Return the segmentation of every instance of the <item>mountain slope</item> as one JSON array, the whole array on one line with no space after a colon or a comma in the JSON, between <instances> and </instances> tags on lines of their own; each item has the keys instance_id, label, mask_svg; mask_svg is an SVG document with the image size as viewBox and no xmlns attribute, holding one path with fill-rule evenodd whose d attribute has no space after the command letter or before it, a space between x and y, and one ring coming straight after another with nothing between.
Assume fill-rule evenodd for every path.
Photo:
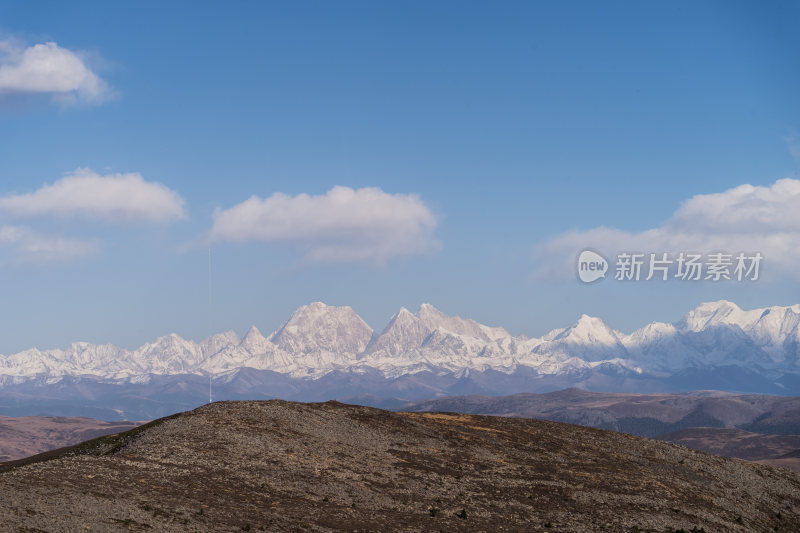
<instances>
[{"instance_id":1,"label":"mountain slope","mask_svg":"<svg viewBox=\"0 0 800 533\"><path fill-rule=\"evenodd\" d=\"M783 470L713 456L660 442L611 432L544 421L438 413L396 413L335 403L307 404L272 402L221 402L148 424L125 434L105 438L0 468L0 527L5 530L157 530L161 531L306 530L468 530L477 531L546 530L579 532L599 530L658 531L700 528L714 532L783 530L800 522L800 477Z\"/></svg>"}]
</instances>

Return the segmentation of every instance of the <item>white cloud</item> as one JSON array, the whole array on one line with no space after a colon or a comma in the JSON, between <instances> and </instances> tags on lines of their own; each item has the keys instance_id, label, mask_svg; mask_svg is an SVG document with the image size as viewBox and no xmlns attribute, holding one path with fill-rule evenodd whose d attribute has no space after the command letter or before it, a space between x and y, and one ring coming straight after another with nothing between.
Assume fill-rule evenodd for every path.
<instances>
[{"instance_id":1,"label":"white cloud","mask_svg":"<svg viewBox=\"0 0 800 533\"><path fill-rule=\"evenodd\" d=\"M94 253L98 248L96 244L91 242L64 238L40 233L28 227L5 225L0 227L0 252L8 252L8 254L0 254L0 256L9 255L12 259L4 262L19 264L41 264L66 261Z\"/></svg>"},{"instance_id":2,"label":"white cloud","mask_svg":"<svg viewBox=\"0 0 800 533\"><path fill-rule=\"evenodd\" d=\"M0 93L38 93L51 95L55 101L66 104L79 102L100 103L112 96L112 92L104 80L89 68L82 57L77 53L59 46L53 42L37 44L26 48L11 40L0 41Z\"/></svg>"},{"instance_id":3,"label":"white cloud","mask_svg":"<svg viewBox=\"0 0 800 533\"><path fill-rule=\"evenodd\" d=\"M53 184L44 186L32 193L0 197L0 211L19 216L37 216L42 215L71 216L119 222L130 221L147 221L160 222L185 218L184 201L177 193L159 183L145 181L139 173L100 175L90 170L79 168Z\"/></svg>"},{"instance_id":4,"label":"white cloud","mask_svg":"<svg viewBox=\"0 0 800 533\"><path fill-rule=\"evenodd\" d=\"M259 241L269 243L286 243L298 247L308 260L326 262L356 262L382 264L394 258L431 252L439 246L432 235L438 221L417 195L388 194L378 188L363 188L355 190L347 187L336 186L323 195L312 196L305 194L294 196L276 193L264 199L255 196L229 209L217 209L213 214L214 222L210 234L210 241Z\"/></svg>"},{"instance_id":5,"label":"white cloud","mask_svg":"<svg viewBox=\"0 0 800 533\"><path fill-rule=\"evenodd\" d=\"M536 248L535 254L540 276L574 276L574 261L580 251L587 248L596 250L611 260L620 252L656 253L690 251L708 254L720 251L731 253L760 251L764 256L764 266L797 275L797 266L800 261L800 180L782 179L767 187L744 184L720 193L697 195L684 202L664 225L638 232L628 232L612 228L602 227L562 234Z\"/></svg>"}]
</instances>

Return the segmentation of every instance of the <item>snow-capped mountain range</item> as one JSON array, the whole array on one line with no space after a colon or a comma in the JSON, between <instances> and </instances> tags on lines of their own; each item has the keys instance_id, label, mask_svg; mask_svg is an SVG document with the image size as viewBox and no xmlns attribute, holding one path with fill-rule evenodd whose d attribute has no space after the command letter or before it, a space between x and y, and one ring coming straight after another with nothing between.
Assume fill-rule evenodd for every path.
<instances>
[{"instance_id":1,"label":"snow-capped mountain range","mask_svg":"<svg viewBox=\"0 0 800 533\"><path fill-rule=\"evenodd\" d=\"M74 343L68 348L52 350L30 349L0 358L0 384L19 383L32 379L53 383L66 376L135 382L158 376L185 375L222 376L244 369L267 370L296 379L317 380L335 371L354 374L377 373L387 380L427 372L459 378L474 372L493 371L509 375L524 370L533 376L583 376L596 370L617 375L665 377L689 369L707 369L733 365L771 376L800 372L800 305L744 310L727 300L702 304L674 324L654 322L628 335L611 329L601 319L583 315L570 327L554 330L540 338L515 337L502 328L482 325L472 320L448 316L426 303L415 313L401 308L382 331L375 332L349 307L332 307L319 302L300 307L280 329L266 336L253 326L242 339L231 330L197 342L169 334L132 351L106 344Z\"/></svg>"}]
</instances>

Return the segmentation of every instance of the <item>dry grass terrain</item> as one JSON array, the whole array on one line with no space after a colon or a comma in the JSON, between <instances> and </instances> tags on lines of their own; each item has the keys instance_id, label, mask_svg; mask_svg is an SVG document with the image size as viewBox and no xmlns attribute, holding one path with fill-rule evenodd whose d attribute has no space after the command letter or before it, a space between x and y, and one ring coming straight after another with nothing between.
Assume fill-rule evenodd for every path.
<instances>
[{"instance_id":1,"label":"dry grass terrain","mask_svg":"<svg viewBox=\"0 0 800 533\"><path fill-rule=\"evenodd\" d=\"M442 411L545 419L625 432L642 436L653 437L693 427L736 428L751 432L765 434L800 435L800 397L740 394L717 391L698 391L687 393L662 393L646 394L591 392L574 388L544 394L524 393L506 396L454 396L418 402L402 406L403 411Z\"/></svg>"},{"instance_id":2,"label":"dry grass terrain","mask_svg":"<svg viewBox=\"0 0 800 533\"><path fill-rule=\"evenodd\" d=\"M137 426L138 422L107 422L81 417L32 416L16 417L0 417L0 463L21 458L85 441L99 436L122 432Z\"/></svg>"},{"instance_id":3,"label":"dry grass terrain","mask_svg":"<svg viewBox=\"0 0 800 533\"><path fill-rule=\"evenodd\" d=\"M737 394L717 391L665 394L641 394L590 392L576 388L543 394L525 393L499 397L477 396L448 397L405 405L402 409L412 411L447 411L504 416L538 418L615 430L642 436L652 437L727 457L751 460L800 472L800 398L794 397Z\"/></svg>"},{"instance_id":4,"label":"dry grass terrain","mask_svg":"<svg viewBox=\"0 0 800 533\"><path fill-rule=\"evenodd\" d=\"M548 421L440 413L398 413L336 403L310 404L247 401L215 403L131 430L0 467L0 530L5 531L423 531L658 531L797 531L800 523L800 475L758 464L710 455L668 443L608 431Z\"/></svg>"},{"instance_id":5,"label":"dry grass terrain","mask_svg":"<svg viewBox=\"0 0 800 533\"><path fill-rule=\"evenodd\" d=\"M776 458L759 460L758 462L764 464L788 469L800 473L800 450L796 450L796 451L788 453Z\"/></svg>"},{"instance_id":6,"label":"dry grass terrain","mask_svg":"<svg viewBox=\"0 0 800 533\"><path fill-rule=\"evenodd\" d=\"M731 428L690 428L658 437L659 439L715 454L727 457L733 457L780 466L800 472L800 435L764 435Z\"/></svg>"}]
</instances>

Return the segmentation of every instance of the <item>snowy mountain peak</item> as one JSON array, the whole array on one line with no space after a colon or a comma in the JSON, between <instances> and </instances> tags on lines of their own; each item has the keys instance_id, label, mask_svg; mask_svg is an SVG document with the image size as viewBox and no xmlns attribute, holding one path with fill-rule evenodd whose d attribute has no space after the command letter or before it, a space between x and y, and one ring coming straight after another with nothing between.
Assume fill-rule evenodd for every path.
<instances>
[{"instance_id":1,"label":"snowy mountain peak","mask_svg":"<svg viewBox=\"0 0 800 533\"><path fill-rule=\"evenodd\" d=\"M338 308L324 304L323 302L313 302L311 303L297 308L292 314L286 324L286 326L290 326L293 324L300 324L315 320L326 314L334 311L337 309L351 309L349 308Z\"/></svg>"},{"instance_id":2,"label":"snowy mountain peak","mask_svg":"<svg viewBox=\"0 0 800 533\"><path fill-rule=\"evenodd\" d=\"M170 333L170 334L158 337L153 343L147 344L152 347L161 346L165 346L182 347L190 343L193 344L193 341L188 341L184 339L175 333Z\"/></svg>"},{"instance_id":3,"label":"snowy mountain peak","mask_svg":"<svg viewBox=\"0 0 800 533\"><path fill-rule=\"evenodd\" d=\"M581 328L606 327L602 319L585 314L582 314L576 322L573 327Z\"/></svg>"},{"instance_id":4,"label":"snowy mountain peak","mask_svg":"<svg viewBox=\"0 0 800 533\"><path fill-rule=\"evenodd\" d=\"M264 337L260 330L254 325L252 325L248 330L243 339L245 341L248 339L258 338L262 338Z\"/></svg>"},{"instance_id":5,"label":"snowy mountain peak","mask_svg":"<svg viewBox=\"0 0 800 533\"><path fill-rule=\"evenodd\" d=\"M548 340L546 336L541 343L534 348L534 353L543 354L553 354L561 358L577 357L589 362L626 358L629 354L620 339L621 335L606 325L601 319L583 314L576 323L560 332Z\"/></svg>"},{"instance_id":6,"label":"snowy mountain peak","mask_svg":"<svg viewBox=\"0 0 800 533\"><path fill-rule=\"evenodd\" d=\"M566 330L566 328L557 328L550 331L544 335L541 339L543 341L552 341Z\"/></svg>"},{"instance_id":7,"label":"snowy mountain peak","mask_svg":"<svg viewBox=\"0 0 800 533\"><path fill-rule=\"evenodd\" d=\"M720 300L708 302L702 302L695 310L721 311L726 311L737 310L741 311L741 308L735 303L724 299Z\"/></svg>"},{"instance_id":8,"label":"snowy mountain peak","mask_svg":"<svg viewBox=\"0 0 800 533\"><path fill-rule=\"evenodd\" d=\"M634 337L643 341L651 340L666 335L674 335L678 329L673 324L661 322L653 322L636 331L627 337Z\"/></svg>"},{"instance_id":9,"label":"snowy mountain peak","mask_svg":"<svg viewBox=\"0 0 800 533\"><path fill-rule=\"evenodd\" d=\"M184 339L175 333L157 338L153 343L148 343L134 352L141 366L153 369L158 373L176 373L188 371L202 361L204 355L200 346L193 341Z\"/></svg>"},{"instance_id":10,"label":"snowy mountain peak","mask_svg":"<svg viewBox=\"0 0 800 533\"><path fill-rule=\"evenodd\" d=\"M344 307L338 308L333 306L329 306L321 301L316 301L298 308L293 312L288 322L295 320L306 320L326 314L337 309L351 309L348 307Z\"/></svg>"},{"instance_id":11,"label":"snowy mountain peak","mask_svg":"<svg viewBox=\"0 0 800 533\"><path fill-rule=\"evenodd\" d=\"M674 334L677 328L675 328L675 324L670 324L666 322L651 322L644 327L636 331L639 331L655 335Z\"/></svg>"},{"instance_id":12,"label":"snowy mountain peak","mask_svg":"<svg viewBox=\"0 0 800 533\"><path fill-rule=\"evenodd\" d=\"M295 353L304 353L325 352L355 356L363 351L372 338L372 329L348 306L341 307L329 306L321 302L316 302L300 308L292 314L291 318L269 339L281 349Z\"/></svg>"},{"instance_id":13,"label":"snowy mountain peak","mask_svg":"<svg viewBox=\"0 0 800 533\"><path fill-rule=\"evenodd\" d=\"M569 339L575 342L579 342L586 343L599 341L605 344L618 342L617 333L610 328L599 318L583 314L574 325L560 333L557 338L564 339Z\"/></svg>"},{"instance_id":14,"label":"snowy mountain peak","mask_svg":"<svg viewBox=\"0 0 800 533\"><path fill-rule=\"evenodd\" d=\"M416 314L413 313L403 306L393 315L392 315L387 325L381 333L382 335L399 326L403 324L418 323L419 319Z\"/></svg>"},{"instance_id":15,"label":"snowy mountain peak","mask_svg":"<svg viewBox=\"0 0 800 533\"><path fill-rule=\"evenodd\" d=\"M203 354L207 357L216 353L226 348L240 344L241 340L234 330L229 330L228 331L213 335L204 340L201 344Z\"/></svg>"},{"instance_id":16,"label":"snowy mountain peak","mask_svg":"<svg viewBox=\"0 0 800 533\"><path fill-rule=\"evenodd\" d=\"M784 343L796 341L800 324L800 313L797 305L783 307L777 306L747 310L743 310L733 302L724 301L704 303L688 313L675 325L683 332L700 332L717 328L737 328L759 347L770 353L774 361L782 360L785 356Z\"/></svg>"},{"instance_id":17,"label":"snowy mountain peak","mask_svg":"<svg viewBox=\"0 0 800 533\"><path fill-rule=\"evenodd\" d=\"M426 317L445 317L447 316L438 309L432 305L428 303L422 303L416 315L421 318Z\"/></svg>"},{"instance_id":18,"label":"snowy mountain peak","mask_svg":"<svg viewBox=\"0 0 800 533\"><path fill-rule=\"evenodd\" d=\"M221 333L215 334L205 339L203 342L209 341L213 339L224 340L228 342L235 343L239 343L241 339L239 337L237 333L233 330L228 330Z\"/></svg>"},{"instance_id":19,"label":"snowy mountain peak","mask_svg":"<svg viewBox=\"0 0 800 533\"><path fill-rule=\"evenodd\" d=\"M734 303L724 300L702 303L697 307L687 313L679 323L679 328L690 331L699 331L710 326L721 323L734 323L742 320L744 312Z\"/></svg>"},{"instance_id":20,"label":"snowy mountain peak","mask_svg":"<svg viewBox=\"0 0 800 533\"><path fill-rule=\"evenodd\" d=\"M456 334L486 341L491 341L503 338L509 338L510 334L502 328L485 326L471 319L464 319L458 316L449 316L440 311L430 304L422 304L416 316L431 331L438 329L444 330Z\"/></svg>"},{"instance_id":21,"label":"snowy mountain peak","mask_svg":"<svg viewBox=\"0 0 800 533\"><path fill-rule=\"evenodd\" d=\"M383 331L370 342L366 351L370 353L384 352L390 355L397 355L409 349L414 349L420 347L427 336L431 333L432 329L424 324L417 315L413 314L403 306L398 312L394 314Z\"/></svg>"},{"instance_id":22,"label":"snowy mountain peak","mask_svg":"<svg viewBox=\"0 0 800 533\"><path fill-rule=\"evenodd\" d=\"M255 325L252 325L238 346L248 355L269 353L274 351L275 349L274 345L265 337Z\"/></svg>"}]
</instances>

